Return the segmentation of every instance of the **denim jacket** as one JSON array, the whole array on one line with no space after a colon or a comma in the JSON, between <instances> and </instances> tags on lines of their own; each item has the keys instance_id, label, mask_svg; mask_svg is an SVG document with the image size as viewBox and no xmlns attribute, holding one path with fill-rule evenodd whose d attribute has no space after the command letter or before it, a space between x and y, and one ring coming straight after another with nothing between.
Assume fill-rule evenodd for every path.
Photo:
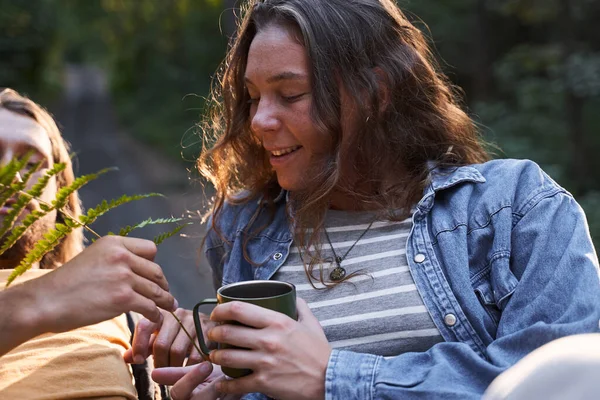
<instances>
[{"instance_id":1,"label":"denim jacket","mask_svg":"<svg viewBox=\"0 0 600 400\"><path fill-rule=\"evenodd\" d=\"M341 350L332 350L326 373L325 398L329 400L441 398L446 399L478 399L497 375L536 348L552 340L568 335L600 331L600 275L597 255L593 246L583 210L568 192L557 184L532 161L496 160L482 164L446 169L434 169L413 216L413 226L407 242L406 256L419 293L445 341L424 352L406 353L390 358ZM285 196L280 196L275 216L268 212L261 212L253 226L269 225L247 243L248 256L259 266L250 264L244 257L245 229L261 200L240 205L226 205L217 223L226 241L210 230L205 245L205 252L213 270L216 286L244 280L269 279L286 260L294 237L285 212ZM253 393L245 398L265 398Z\"/></svg>"}]
</instances>

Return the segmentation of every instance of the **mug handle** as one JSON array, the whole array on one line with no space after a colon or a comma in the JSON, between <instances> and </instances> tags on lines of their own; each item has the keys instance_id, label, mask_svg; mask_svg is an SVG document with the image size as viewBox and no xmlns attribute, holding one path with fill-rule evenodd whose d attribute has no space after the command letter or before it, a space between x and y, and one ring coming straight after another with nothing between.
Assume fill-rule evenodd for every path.
<instances>
[{"instance_id":1,"label":"mug handle","mask_svg":"<svg viewBox=\"0 0 600 400\"><path fill-rule=\"evenodd\" d=\"M208 348L204 340L204 338L200 320L198 312L198 308L202 305L211 304L218 304L217 299L204 299L194 306L193 311L193 317L196 331L200 347L204 355L208 357L211 351Z\"/></svg>"}]
</instances>

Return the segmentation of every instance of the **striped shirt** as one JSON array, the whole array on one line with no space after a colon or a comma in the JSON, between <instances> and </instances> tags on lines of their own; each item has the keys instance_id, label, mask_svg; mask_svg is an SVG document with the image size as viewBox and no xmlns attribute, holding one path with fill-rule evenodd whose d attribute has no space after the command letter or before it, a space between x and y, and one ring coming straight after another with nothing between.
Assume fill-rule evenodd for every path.
<instances>
[{"instance_id":1,"label":"striped shirt","mask_svg":"<svg viewBox=\"0 0 600 400\"><path fill-rule=\"evenodd\" d=\"M335 348L386 356L394 356L406 352L425 351L443 339L423 303L410 272L406 257L406 245L411 226L411 219L400 221L375 221L367 232L356 242L374 219L374 213L329 210L324 224L337 256L344 257L341 264L349 276L354 271L360 274L327 290L318 280L312 280L317 290L309 283L298 248L293 245L287 260L275 275L274 279L293 283L296 287L298 297L303 298L321 324L331 346ZM324 234L321 245L322 257L329 262L324 264L324 276L330 283L329 274L336 266L333 262L333 252ZM313 276L320 276L316 265ZM356 243L345 258L346 253L355 242Z\"/></svg>"}]
</instances>

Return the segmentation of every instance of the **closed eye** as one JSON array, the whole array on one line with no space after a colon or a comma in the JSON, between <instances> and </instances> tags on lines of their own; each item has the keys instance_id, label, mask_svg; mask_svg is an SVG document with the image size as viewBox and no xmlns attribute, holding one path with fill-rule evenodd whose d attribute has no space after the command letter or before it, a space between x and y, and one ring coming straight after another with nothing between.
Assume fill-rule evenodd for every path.
<instances>
[{"instance_id":1,"label":"closed eye","mask_svg":"<svg viewBox=\"0 0 600 400\"><path fill-rule=\"evenodd\" d=\"M286 102L291 103L292 103L298 100L308 93L302 93L302 94L291 96L282 96L282 97Z\"/></svg>"}]
</instances>

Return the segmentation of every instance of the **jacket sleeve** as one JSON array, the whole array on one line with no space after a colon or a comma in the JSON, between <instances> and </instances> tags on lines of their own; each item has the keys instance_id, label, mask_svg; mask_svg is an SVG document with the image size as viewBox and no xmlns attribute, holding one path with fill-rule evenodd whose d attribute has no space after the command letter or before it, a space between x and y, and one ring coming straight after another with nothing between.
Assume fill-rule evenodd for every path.
<instances>
[{"instance_id":1,"label":"jacket sleeve","mask_svg":"<svg viewBox=\"0 0 600 400\"><path fill-rule=\"evenodd\" d=\"M568 193L560 192L526 204L522 209L513 211L513 226L511 237L510 265L519 282L503 311L495 339L486 349L487 360L479 356L464 343L452 342L439 343L424 353L406 353L396 357L388 358L333 349L326 373L326 400L371 399L420 399L424 398L449 399L479 399L494 378L533 350L555 339L574 334L598 332L600 316L600 278L598 260L589 233L589 229L582 209Z\"/></svg>"}]
</instances>

